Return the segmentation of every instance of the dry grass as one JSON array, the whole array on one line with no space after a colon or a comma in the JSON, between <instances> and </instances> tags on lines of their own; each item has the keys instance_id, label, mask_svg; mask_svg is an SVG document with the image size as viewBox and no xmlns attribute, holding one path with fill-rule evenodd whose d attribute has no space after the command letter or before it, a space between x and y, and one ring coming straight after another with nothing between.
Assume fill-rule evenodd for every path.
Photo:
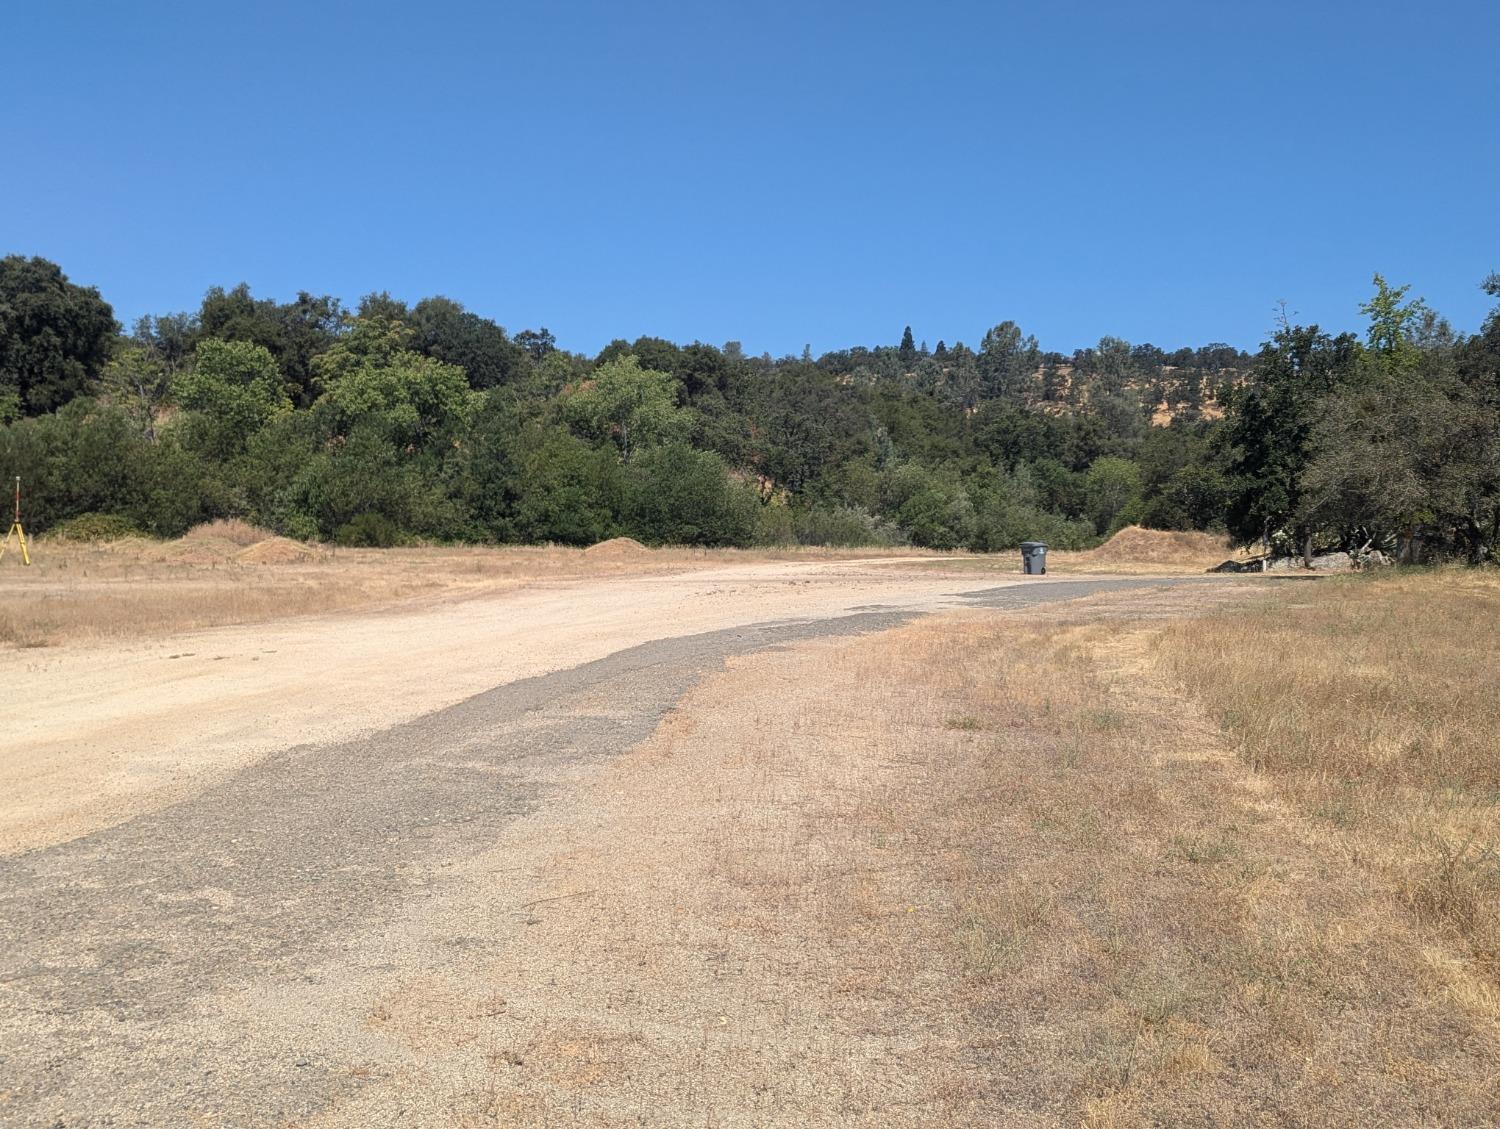
<instances>
[{"instance_id":1,"label":"dry grass","mask_svg":"<svg viewBox=\"0 0 1500 1129\"><path fill-rule=\"evenodd\" d=\"M1371 874L1393 906L1404 907L1425 935L1454 992L1500 1023L1500 666L1494 645L1500 634L1500 576L1458 570L1432 573L1341 579L1286 593L1272 603L1173 629L1166 634L1163 658L1218 720L1245 760L1275 781L1279 790L1315 819L1328 857Z\"/></svg>"},{"instance_id":2,"label":"dry grass","mask_svg":"<svg viewBox=\"0 0 1500 1129\"><path fill-rule=\"evenodd\" d=\"M985 1098L946 1117L983 1124L1489 1124L1500 1115L1500 1041L1491 992L1448 931L1378 895L1386 877L1239 766L1225 741L1161 669L1162 624L1131 599L1075 608L1071 625L1050 619L915 626L860 674L864 702L878 701L902 752L917 768L904 787L892 788L868 832L882 848L880 877L851 894L851 905L908 903L922 908L932 928L861 940L881 991L913 994L904 985L938 973L952 981L936 998L913 999L914 1023L961 1026ZM1203 623L1239 624L1223 640L1243 639L1243 623L1268 616L1254 604L1249 612L1202 610L1166 629L1176 640L1201 640ZM1410 890L1414 904L1452 880L1458 840L1449 840L1445 863ZM1493 699L1470 719L1476 735L1492 722ZM1450 705L1468 701L1473 681L1448 695Z\"/></svg>"},{"instance_id":3,"label":"dry grass","mask_svg":"<svg viewBox=\"0 0 1500 1129\"><path fill-rule=\"evenodd\" d=\"M1500 1060L1494 1029L1452 995L1424 927L1371 898L1374 876L1346 866L1312 825L1281 805L1235 764L1220 738L1153 668L1161 628L1121 599L1117 617L1059 625L1047 620L906 632L886 678L867 672L872 697L907 701L907 748L922 761L921 786L893 791L879 825L908 842L900 897L938 912L926 938L894 937L881 953L888 991L938 960L953 982L947 1005L964 1015L970 1057L982 1064L989 1101L965 1112L976 1123L1184 1124L1478 1124L1500 1114L1493 1083ZM928 690L927 703L900 689L909 679Z\"/></svg>"},{"instance_id":4,"label":"dry grass","mask_svg":"<svg viewBox=\"0 0 1500 1129\"><path fill-rule=\"evenodd\" d=\"M1095 549L1083 551L1049 550L1047 564L1050 573L1173 575L1202 573L1228 559L1247 560L1247 554L1234 550L1223 536L1209 533L1160 531L1128 525ZM942 568L964 571L991 571L1017 574L1021 567L1019 550L990 554L960 554L956 560L911 562L924 568Z\"/></svg>"},{"instance_id":5,"label":"dry grass","mask_svg":"<svg viewBox=\"0 0 1500 1129\"><path fill-rule=\"evenodd\" d=\"M133 539L110 543L80 543L40 538L33 547L31 568L0 562L0 646L40 647L94 639L165 635L188 630L382 606L438 595L501 591L530 583L608 576L643 575L771 560L824 560L901 555L902 551L648 549L622 538L583 550L560 547L416 547L392 549L347 549L293 542L239 521L218 521L193 529L184 538L163 542Z\"/></svg>"},{"instance_id":6,"label":"dry grass","mask_svg":"<svg viewBox=\"0 0 1500 1129\"><path fill-rule=\"evenodd\" d=\"M1460 953L1420 918L1381 896L1385 875L1360 863L1239 759L1218 727L1189 701L1161 656L1163 638L1243 616L1220 608L1272 592L1260 584L1098 598L1027 616L985 611L925 620L883 635L754 656L696 690L646 745L612 765L566 809L496 856L539 882L517 900L552 897L494 965L464 975L467 995L446 1005L456 1047L441 1073L455 1088L415 1083L445 1110L429 1123L471 1126L756 1124L810 1126L1480 1125L1500 1120L1500 1035ZM476 1022L477 1002L500 995L506 1012Z\"/></svg>"}]
</instances>

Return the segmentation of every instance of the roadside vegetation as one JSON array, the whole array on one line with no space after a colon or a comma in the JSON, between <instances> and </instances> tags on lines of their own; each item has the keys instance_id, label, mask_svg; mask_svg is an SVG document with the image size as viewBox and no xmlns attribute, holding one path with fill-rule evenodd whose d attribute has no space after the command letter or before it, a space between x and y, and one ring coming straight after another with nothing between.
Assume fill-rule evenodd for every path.
<instances>
[{"instance_id":1,"label":"roadside vegetation","mask_svg":"<svg viewBox=\"0 0 1500 1129\"><path fill-rule=\"evenodd\" d=\"M1049 351L1010 320L981 331L978 347L915 339L798 356L748 355L738 342L680 344L649 336L615 340L594 356L565 351L545 328L514 333L440 295L411 303L377 292L347 308L337 297L302 293L288 303L216 286L195 310L142 318L125 334L105 299L43 259L0 258L0 476L24 478L28 527L37 534L71 521L170 538L206 521L238 518L296 540L380 548L417 541L586 545L624 534L657 546L913 546L993 552L1032 538L1080 551L1130 523L1166 530L1221 532L1268 552L1381 549L1401 559L1494 559L1500 528L1500 314L1469 337L1377 276L1364 338L1284 322L1254 357L1219 343L1169 350L1110 337L1068 354Z\"/></svg>"}]
</instances>

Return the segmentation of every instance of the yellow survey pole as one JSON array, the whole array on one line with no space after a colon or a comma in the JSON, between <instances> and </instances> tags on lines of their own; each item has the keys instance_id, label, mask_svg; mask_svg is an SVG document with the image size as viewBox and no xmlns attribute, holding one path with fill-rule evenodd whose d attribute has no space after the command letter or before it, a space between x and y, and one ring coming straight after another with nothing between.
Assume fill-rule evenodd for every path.
<instances>
[{"instance_id":1,"label":"yellow survey pole","mask_svg":"<svg viewBox=\"0 0 1500 1129\"><path fill-rule=\"evenodd\" d=\"M15 479L14 506L14 519L3 544L0 544L0 562L4 556L13 535L18 541L24 565L30 566L29 550L21 520L21 480L18 475Z\"/></svg>"}]
</instances>

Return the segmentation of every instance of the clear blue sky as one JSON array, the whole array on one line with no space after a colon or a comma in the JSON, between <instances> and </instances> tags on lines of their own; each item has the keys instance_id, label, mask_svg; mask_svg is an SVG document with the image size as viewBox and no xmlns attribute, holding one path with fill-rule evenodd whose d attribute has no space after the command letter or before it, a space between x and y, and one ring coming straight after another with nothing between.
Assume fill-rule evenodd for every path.
<instances>
[{"instance_id":1,"label":"clear blue sky","mask_svg":"<svg viewBox=\"0 0 1500 1129\"><path fill-rule=\"evenodd\" d=\"M442 292L514 330L547 324L563 346L591 352L615 336L741 341L754 353L896 342L908 322L919 339L977 342L988 325L1012 317L1049 347L1066 351L1110 334L1169 347L1220 340L1252 348L1270 327L1275 300L1328 327L1354 328L1374 270L1412 286L1463 330L1476 329L1489 303L1476 284L1500 262L1500 2L1356 2L712 3L47 3L7 3L0 20L0 250L55 258L75 281L99 286L121 318L194 307L207 286L248 281L256 293L286 300L301 288L354 300L375 288L409 299Z\"/></svg>"}]
</instances>

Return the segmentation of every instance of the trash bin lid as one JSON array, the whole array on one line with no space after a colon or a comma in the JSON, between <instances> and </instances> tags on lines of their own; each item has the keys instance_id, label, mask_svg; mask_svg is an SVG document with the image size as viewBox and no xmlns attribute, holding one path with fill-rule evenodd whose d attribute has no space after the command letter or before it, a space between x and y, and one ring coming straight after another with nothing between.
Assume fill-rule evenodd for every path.
<instances>
[{"instance_id":1,"label":"trash bin lid","mask_svg":"<svg viewBox=\"0 0 1500 1129\"><path fill-rule=\"evenodd\" d=\"M1039 550L1045 550L1047 547L1046 543L1037 541L1025 541L1020 544L1021 550L1029 552Z\"/></svg>"}]
</instances>

